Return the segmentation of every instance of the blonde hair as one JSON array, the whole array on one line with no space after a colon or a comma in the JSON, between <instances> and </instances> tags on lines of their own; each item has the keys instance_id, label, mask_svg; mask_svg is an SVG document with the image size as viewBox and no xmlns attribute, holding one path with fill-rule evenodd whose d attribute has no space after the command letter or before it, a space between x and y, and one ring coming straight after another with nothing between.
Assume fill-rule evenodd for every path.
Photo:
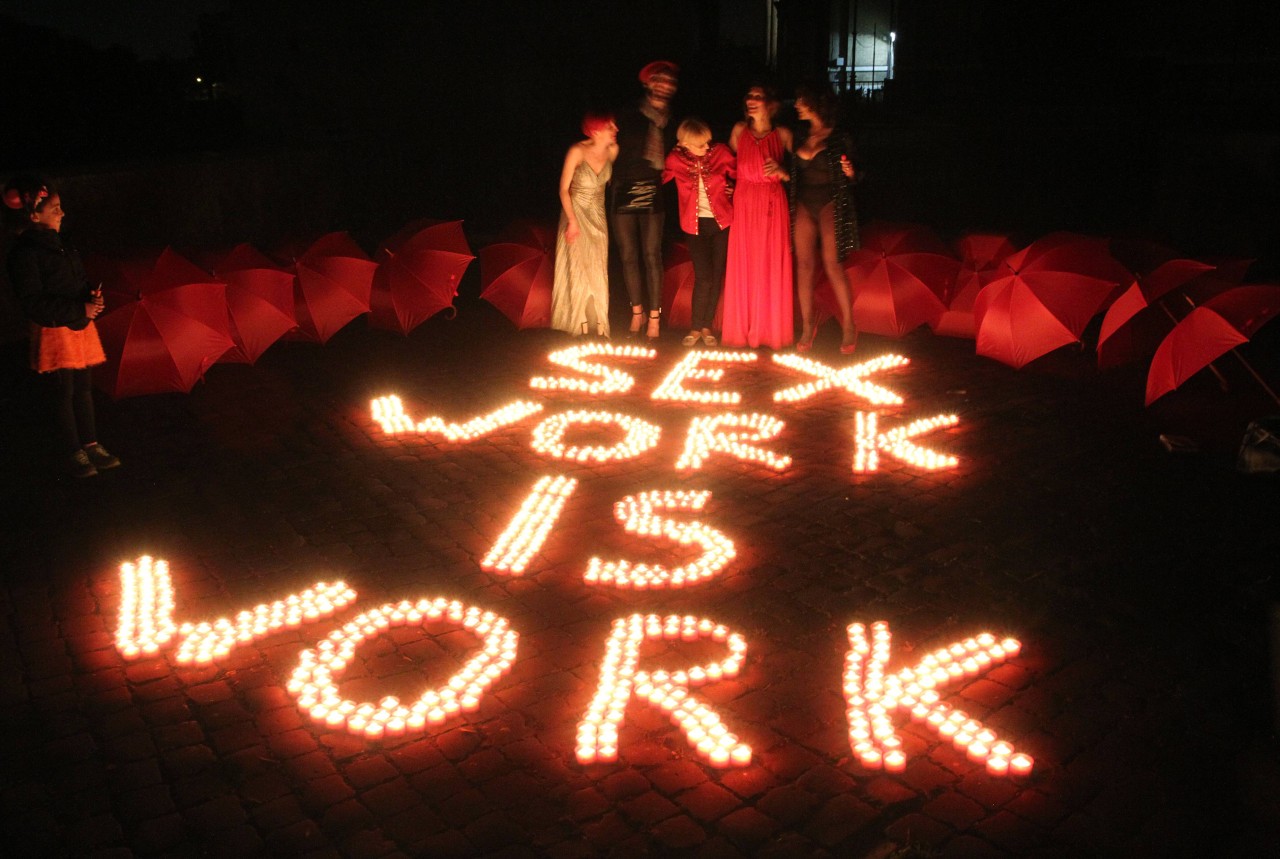
<instances>
[{"instance_id":1,"label":"blonde hair","mask_svg":"<svg viewBox=\"0 0 1280 859\"><path fill-rule=\"evenodd\" d=\"M712 136L711 130L705 122L695 117L690 117L681 122L676 133L677 141L682 144L692 139L699 139L703 138L709 141Z\"/></svg>"}]
</instances>

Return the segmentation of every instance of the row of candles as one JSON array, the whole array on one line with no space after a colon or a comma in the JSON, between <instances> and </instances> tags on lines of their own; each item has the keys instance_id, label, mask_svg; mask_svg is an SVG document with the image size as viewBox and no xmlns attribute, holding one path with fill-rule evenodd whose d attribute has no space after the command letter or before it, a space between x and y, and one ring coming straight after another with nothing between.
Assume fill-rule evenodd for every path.
<instances>
[{"instance_id":1,"label":"row of candles","mask_svg":"<svg viewBox=\"0 0 1280 859\"><path fill-rule=\"evenodd\" d=\"M285 688L315 722L373 740L422 730L426 725L438 725L457 714L477 710L486 688L510 670L516 656L518 636L503 616L442 597L383 605L366 611L333 632L313 649L304 650ZM385 696L377 704L344 699L338 690L336 679L354 657L358 646L366 639L398 626L415 626L442 619L459 624L481 638L481 649L439 688L426 691L418 699L407 705L394 696Z\"/></svg>"},{"instance_id":2,"label":"row of candles","mask_svg":"<svg viewBox=\"0 0 1280 859\"><path fill-rule=\"evenodd\" d=\"M658 444L662 429L656 424L624 414L582 410L574 410L552 416L539 423L532 432L531 446L535 451L555 458L583 463L600 463L609 461L634 459ZM626 432L624 438L613 446L566 445L564 440L569 427L574 426L619 426Z\"/></svg>"},{"instance_id":3,"label":"row of candles","mask_svg":"<svg viewBox=\"0 0 1280 859\"><path fill-rule=\"evenodd\" d=\"M931 432L938 429L951 427L959 424L959 418L952 413L916 420L906 425L881 433L878 429L877 413L857 411L855 415L855 450L852 469L855 474L878 471L880 453L884 452L907 464L928 471L955 468L959 462L958 457L940 453L912 442L911 438Z\"/></svg>"},{"instance_id":4,"label":"row of candles","mask_svg":"<svg viewBox=\"0 0 1280 859\"><path fill-rule=\"evenodd\" d=\"M682 546L695 545L702 547L703 553L696 559L671 569L659 564L633 563L626 560L605 561L597 557L591 557L584 579L589 584L602 584L637 590L671 588L675 589L699 584L720 572L736 555L734 544L719 530L697 521L679 522L657 515L660 510L701 511L712 494L709 490L695 491L651 491L628 496L614 505L614 515L628 533L665 538Z\"/></svg>"},{"instance_id":5,"label":"row of candles","mask_svg":"<svg viewBox=\"0 0 1280 859\"><path fill-rule=\"evenodd\" d=\"M693 418L686 439L685 446L675 465L677 470L698 470L713 453L725 454L741 461L760 464L774 471L784 471L792 464L790 455L780 455L753 443L775 439L785 427L784 422L769 415L756 413L744 414L725 413L718 415Z\"/></svg>"},{"instance_id":6,"label":"row of candles","mask_svg":"<svg viewBox=\"0 0 1280 859\"><path fill-rule=\"evenodd\" d=\"M404 734L477 709L484 691L513 666L519 637L505 618L455 600L439 597L388 604L361 613L301 655L286 687L314 721L370 739ZM634 614L614 621L595 696L578 727L576 757L582 764L617 760L618 734L627 702L634 696L666 712L701 756L714 767L748 764L752 750L722 724L719 714L689 694L689 688L738 674L746 652L746 638L707 618ZM844 686L851 750L863 766L901 773L907 761L892 715L903 709L994 775L1027 775L1035 762L967 713L941 702L937 687L976 675L1020 653L1020 642L984 632L926 654L917 665L888 674L892 635L887 621L871 624L849 624ZM167 561L144 556L120 566L121 608L115 643L123 656L131 659L154 654L177 632L185 636L175 659L180 664L204 664L226 655L234 646L332 614L353 602L357 593L342 582L320 583L298 594L212 622L173 624L174 591ZM406 705L391 695L374 704L342 698L335 679L354 658L360 643L392 628L443 620L459 624L482 639L481 649L441 687ZM630 496L615 505L615 515L630 532L702 545L706 551L698 561L669 572L621 562L611 567L594 558L586 580L640 589L694 584L716 573L733 555L733 544L713 529L673 522L654 515L656 509L701 510L712 495L709 491L661 491ZM678 671L647 671L637 668L644 640L725 642L730 653L726 659Z\"/></svg>"},{"instance_id":7,"label":"row of candles","mask_svg":"<svg viewBox=\"0 0 1280 859\"><path fill-rule=\"evenodd\" d=\"M232 619L221 618L211 622L183 623L179 631L185 636L174 657L179 664L207 664L228 654L235 646L265 637L286 628L295 628L305 623L329 616L355 601L357 594L342 581L331 583L320 582L305 590L269 604L260 604L251 609L238 612Z\"/></svg>"},{"instance_id":8,"label":"row of candles","mask_svg":"<svg viewBox=\"0 0 1280 859\"><path fill-rule=\"evenodd\" d=\"M1029 775L1035 763L1031 757L1018 751L975 718L942 702L935 688L958 679L971 677L1019 653L1021 644L1011 637L1001 640L985 632L927 654L916 667L889 674L884 671L891 653L891 634L888 622L880 621L873 624L869 643L865 625L857 622L846 627L851 650L847 652L844 684L851 749L860 762L869 768L901 773L908 760L893 725L893 714L899 710L909 710L912 720L925 724L993 775Z\"/></svg>"},{"instance_id":9,"label":"row of candles","mask_svg":"<svg viewBox=\"0 0 1280 859\"><path fill-rule=\"evenodd\" d=\"M775 392L772 399L776 402L795 403L809 398L824 391L839 387L876 405L901 405L906 401L895 392L866 380L869 375L904 366L910 363L906 357L894 354L885 355L841 369L836 369L807 357L791 353L773 353L774 363L815 377L813 381L798 384Z\"/></svg>"},{"instance_id":10,"label":"row of candles","mask_svg":"<svg viewBox=\"0 0 1280 859\"><path fill-rule=\"evenodd\" d=\"M703 383L719 383L726 373L723 367L699 367L702 362L731 363L747 363L757 361L757 354L753 351L698 351L688 352L655 389L651 395L652 400L705 404L737 404L743 399L738 391L692 390L685 387L685 381L695 381Z\"/></svg>"},{"instance_id":11,"label":"row of candles","mask_svg":"<svg viewBox=\"0 0 1280 859\"><path fill-rule=\"evenodd\" d=\"M575 755L580 764L617 761L618 733L628 702L634 697L654 705L668 715L700 757L714 767L745 766L752 760L752 750L724 725L719 714L689 693L689 688L737 676L746 653L746 638L709 619L675 615L665 616L634 614L614 622L595 695L577 729ZM638 668L641 646L645 640L692 640L707 639L725 643L730 653L725 659L679 671L647 671Z\"/></svg>"},{"instance_id":12,"label":"row of candles","mask_svg":"<svg viewBox=\"0 0 1280 859\"><path fill-rule=\"evenodd\" d=\"M484 415L478 416L462 424L447 422L437 416L431 416L419 422L412 420L405 412L401 399L395 394L375 398L371 403L372 416L387 435L410 434L430 434L439 435L451 442L467 442L488 434L500 428L516 423L543 410L543 404L526 401L515 401Z\"/></svg>"},{"instance_id":13,"label":"row of candles","mask_svg":"<svg viewBox=\"0 0 1280 859\"><path fill-rule=\"evenodd\" d=\"M546 475L540 478L509 524L480 562L481 568L487 571L521 575L536 552L540 549L561 513L564 505L578 485L577 480L563 476Z\"/></svg>"},{"instance_id":14,"label":"row of candles","mask_svg":"<svg viewBox=\"0 0 1280 859\"><path fill-rule=\"evenodd\" d=\"M633 359L654 359L657 354L656 350L637 346L591 343L573 346L550 353L547 358L551 363L573 370L591 378L591 381L566 377L541 376L531 378L530 387L536 390L549 391L566 391L589 394L621 394L630 391L636 382L634 376L621 370L589 362L587 359L599 356Z\"/></svg>"}]
</instances>

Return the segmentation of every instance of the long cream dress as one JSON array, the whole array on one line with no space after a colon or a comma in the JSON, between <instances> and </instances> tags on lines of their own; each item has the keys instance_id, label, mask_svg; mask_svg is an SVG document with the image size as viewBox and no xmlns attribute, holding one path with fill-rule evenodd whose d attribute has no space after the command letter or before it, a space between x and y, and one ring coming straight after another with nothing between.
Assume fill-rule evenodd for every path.
<instances>
[{"instance_id":1,"label":"long cream dress","mask_svg":"<svg viewBox=\"0 0 1280 859\"><path fill-rule=\"evenodd\" d=\"M551 314L551 327L575 335L598 332L609 335L608 305L608 236L605 209L605 188L611 176L612 164L607 162L598 175L584 159L576 167L569 185L570 200L579 228L579 234L573 243L566 242L567 217L562 210L557 235Z\"/></svg>"}]
</instances>

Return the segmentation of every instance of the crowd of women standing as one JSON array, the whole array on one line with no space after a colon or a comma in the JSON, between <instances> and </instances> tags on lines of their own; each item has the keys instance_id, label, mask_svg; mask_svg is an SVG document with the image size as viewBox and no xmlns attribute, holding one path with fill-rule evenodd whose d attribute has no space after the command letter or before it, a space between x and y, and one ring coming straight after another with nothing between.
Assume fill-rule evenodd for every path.
<instances>
[{"instance_id":1,"label":"crowd of women standing","mask_svg":"<svg viewBox=\"0 0 1280 859\"><path fill-rule=\"evenodd\" d=\"M801 87L796 94L795 111L805 130L799 135L774 123L780 102L770 88L753 84L744 94L742 115L725 143L714 141L708 124L692 116L675 125L670 105L678 86L678 67L660 60L643 67L638 77L645 91L638 102L614 114L587 114L582 125L585 139L571 146L566 156L560 180L561 215L557 239L551 327L573 334L608 335L608 252L612 235L631 311L628 335L659 338L662 318L662 248L666 214L662 184L672 182L676 189L678 225L686 240L695 275L690 329L682 344L811 349L817 328L813 296L819 264L831 285L842 324L841 353L853 353L858 335L852 316L853 295L842 261L858 244L858 227L851 189L855 177L851 136L837 127L838 100L828 86ZM715 317L722 303L721 335L715 335ZM798 305L800 322L798 339L794 319Z\"/></svg>"}]
</instances>

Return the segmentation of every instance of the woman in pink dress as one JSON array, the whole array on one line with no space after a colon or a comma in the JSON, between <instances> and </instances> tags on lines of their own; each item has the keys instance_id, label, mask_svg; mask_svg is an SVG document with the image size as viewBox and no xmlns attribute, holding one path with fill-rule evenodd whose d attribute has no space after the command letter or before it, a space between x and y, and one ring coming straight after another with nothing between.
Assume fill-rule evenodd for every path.
<instances>
[{"instance_id":1,"label":"woman in pink dress","mask_svg":"<svg viewBox=\"0 0 1280 859\"><path fill-rule=\"evenodd\" d=\"M788 198L782 183L790 178L782 163L793 147L790 130L772 125L778 105L776 97L763 86L750 86L744 100L746 119L733 127L729 142L737 157L737 182L733 196L734 221L730 231L724 296L723 341L725 346L784 348L793 342L792 260Z\"/></svg>"}]
</instances>

